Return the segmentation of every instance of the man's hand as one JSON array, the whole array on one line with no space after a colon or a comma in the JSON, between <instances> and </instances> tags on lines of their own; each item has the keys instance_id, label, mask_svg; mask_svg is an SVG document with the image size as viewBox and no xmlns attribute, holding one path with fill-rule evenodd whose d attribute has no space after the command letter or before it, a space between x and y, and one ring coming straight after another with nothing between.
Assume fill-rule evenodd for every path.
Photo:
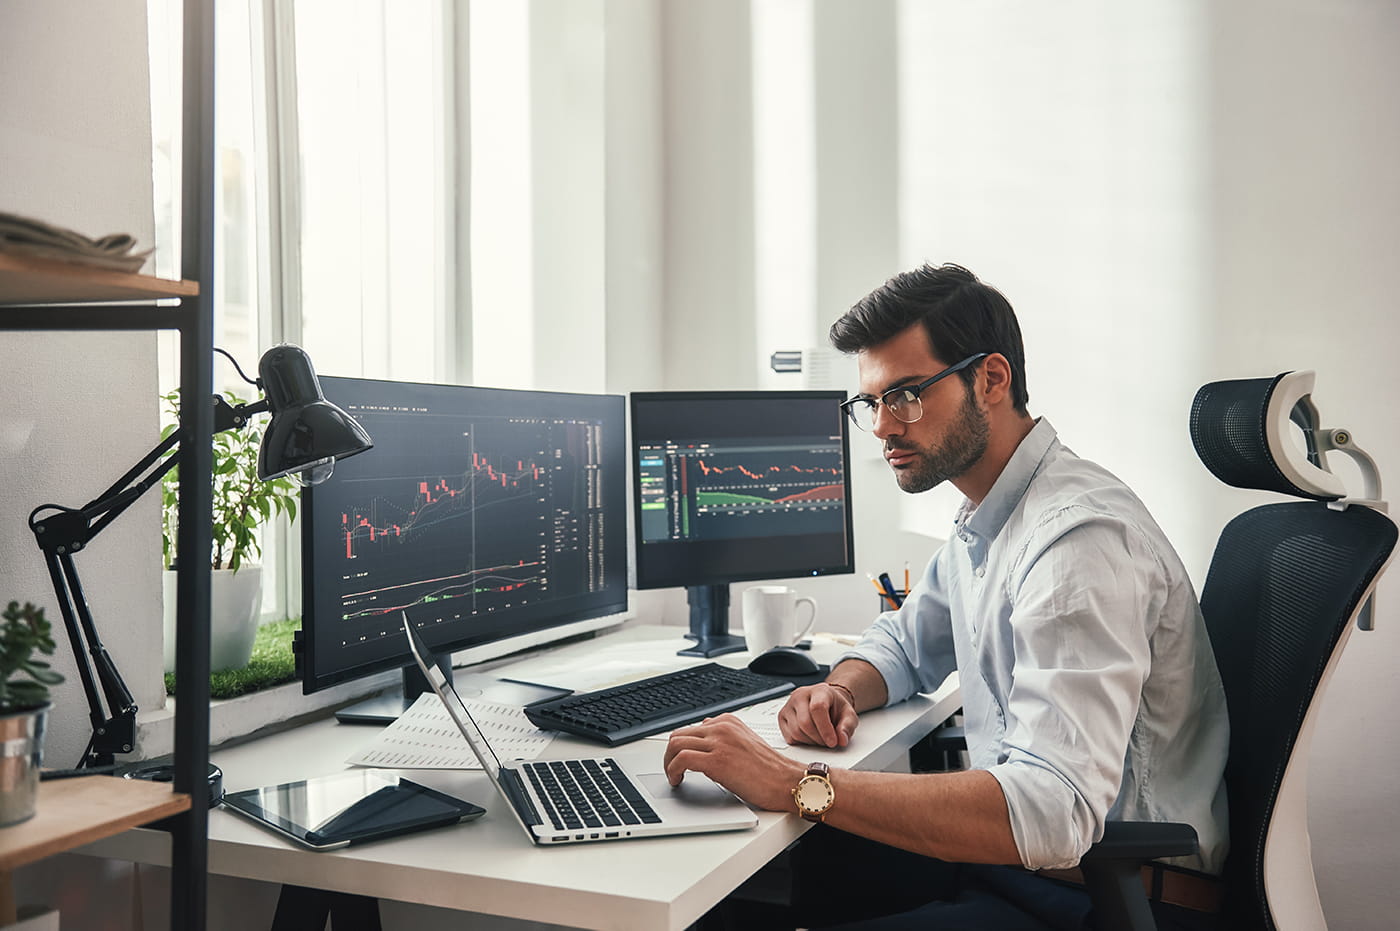
<instances>
[{"instance_id":1,"label":"man's hand","mask_svg":"<svg viewBox=\"0 0 1400 931\"><path fill-rule=\"evenodd\" d=\"M827 683L819 683L815 685L798 688L791 694L778 716L780 731L788 744L808 744L833 748L846 748L859 722L857 713L851 702L848 692Z\"/></svg>"},{"instance_id":2,"label":"man's hand","mask_svg":"<svg viewBox=\"0 0 1400 931\"><path fill-rule=\"evenodd\" d=\"M778 753L733 714L726 714L674 731L671 736L664 757L665 772L672 786L680 784L686 771L700 772L752 805L775 811L793 811L796 807L790 791L805 774L804 766Z\"/></svg>"}]
</instances>

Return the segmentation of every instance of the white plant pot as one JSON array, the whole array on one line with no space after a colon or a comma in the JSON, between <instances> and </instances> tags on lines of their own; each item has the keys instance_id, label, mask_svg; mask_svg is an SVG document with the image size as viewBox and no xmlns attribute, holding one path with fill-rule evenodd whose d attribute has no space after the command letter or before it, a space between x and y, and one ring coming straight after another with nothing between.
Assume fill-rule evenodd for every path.
<instances>
[{"instance_id":1,"label":"white plant pot","mask_svg":"<svg viewBox=\"0 0 1400 931\"><path fill-rule=\"evenodd\" d=\"M236 572L225 569L211 570L211 642L210 671L246 666L251 656L261 602L262 566L245 564ZM164 576L164 666L166 673L174 672L175 666L177 572L166 569Z\"/></svg>"}]
</instances>

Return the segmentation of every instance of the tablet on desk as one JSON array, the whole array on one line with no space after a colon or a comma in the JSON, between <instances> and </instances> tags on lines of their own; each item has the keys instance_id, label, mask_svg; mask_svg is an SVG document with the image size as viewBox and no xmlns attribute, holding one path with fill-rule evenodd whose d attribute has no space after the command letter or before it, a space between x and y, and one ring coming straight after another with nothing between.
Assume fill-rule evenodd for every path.
<instances>
[{"instance_id":1,"label":"tablet on desk","mask_svg":"<svg viewBox=\"0 0 1400 931\"><path fill-rule=\"evenodd\" d=\"M473 820L486 812L482 807L378 770L357 770L295 782L224 794L224 806L306 847L318 850L327 850L439 826Z\"/></svg>"}]
</instances>

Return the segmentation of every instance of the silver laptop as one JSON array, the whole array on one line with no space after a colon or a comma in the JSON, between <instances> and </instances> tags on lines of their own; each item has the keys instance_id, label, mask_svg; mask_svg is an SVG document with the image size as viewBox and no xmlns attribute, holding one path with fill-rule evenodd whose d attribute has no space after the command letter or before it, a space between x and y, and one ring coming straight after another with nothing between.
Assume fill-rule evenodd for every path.
<instances>
[{"instance_id":1,"label":"silver laptop","mask_svg":"<svg viewBox=\"0 0 1400 931\"><path fill-rule=\"evenodd\" d=\"M632 773L611 758L501 762L448 679L430 660L431 654L404 614L404 626L415 660L514 815L535 844L558 844L745 829L757 825L757 816L736 797L699 773L689 773L680 787L671 788L664 771Z\"/></svg>"}]
</instances>

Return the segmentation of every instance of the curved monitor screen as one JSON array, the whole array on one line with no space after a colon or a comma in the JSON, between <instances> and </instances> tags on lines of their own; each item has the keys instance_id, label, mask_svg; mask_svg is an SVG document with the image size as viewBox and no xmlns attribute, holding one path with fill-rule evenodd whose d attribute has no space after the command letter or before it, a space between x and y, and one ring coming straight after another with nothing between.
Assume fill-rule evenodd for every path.
<instances>
[{"instance_id":1,"label":"curved monitor screen","mask_svg":"<svg viewBox=\"0 0 1400 931\"><path fill-rule=\"evenodd\" d=\"M338 463L331 478L303 494L303 610L301 652L304 692L413 662L399 614L403 609L436 651L453 651L624 611L627 603L627 558L624 400L619 396L507 390L327 376L319 379L325 396L360 422L374 440L374 449Z\"/></svg>"},{"instance_id":2,"label":"curved monitor screen","mask_svg":"<svg viewBox=\"0 0 1400 931\"><path fill-rule=\"evenodd\" d=\"M631 394L631 446L634 481L637 588L716 585L737 581L853 572L847 423L837 404L846 396L840 391L752 391L698 392L678 391Z\"/></svg>"}]
</instances>

